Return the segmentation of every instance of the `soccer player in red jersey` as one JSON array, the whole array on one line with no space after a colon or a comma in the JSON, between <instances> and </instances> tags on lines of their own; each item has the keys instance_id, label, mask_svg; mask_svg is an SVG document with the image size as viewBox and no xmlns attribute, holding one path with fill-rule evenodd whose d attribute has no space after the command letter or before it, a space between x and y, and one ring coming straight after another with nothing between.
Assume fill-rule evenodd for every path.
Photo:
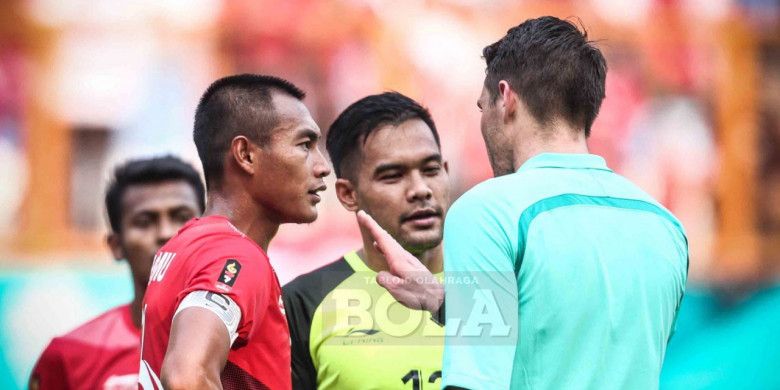
<instances>
[{"instance_id":1,"label":"soccer player in red jersey","mask_svg":"<svg viewBox=\"0 0 780 390\"><path fill-rule=\"evenodd\" d=\"M32 372L29 385L31 389L136 389L140 349L141 306L155 252L186 222L204 210L204 187L199 175L190 165L174 157L163 157L130 161L116 168L105 198L111 228L107 241L116 260L126 259L132 273L135 296L131 303L110 310L62 336L53 339L39 359Z\"/></svg>"},{"instance_id":2,"label":"soccer player in red jersey","mask_svg":"<svg viewBox=\"0 0 780 390\"><path fill-rule=\"evenodd\" d=\"M203 166L208 190L206 211L203 218L190 221L157 253L144 301L144 320L139 384L144 389L205 389L209 388L242 389L287 389L291 388L290 340L278 281L266 255L268 245L282 223L310 223L317 218L318 192L325 189L323 178L330 173L329 164L318 148L320 130L301 100L305 93L284 79L259 75L236 75L217 80L204 93L196 111L193 137Z\"/></svg>"}]
</instances>

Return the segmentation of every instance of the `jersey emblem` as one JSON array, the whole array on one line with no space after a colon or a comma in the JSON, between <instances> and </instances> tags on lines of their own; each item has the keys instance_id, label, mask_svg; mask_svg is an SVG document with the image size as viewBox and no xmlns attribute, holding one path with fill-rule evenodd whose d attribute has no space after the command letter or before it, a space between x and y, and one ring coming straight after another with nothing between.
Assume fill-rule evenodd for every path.
<instances>
[{"instance_id":1,"label":"jersey emblem","mask_svg":"<svg viewBox=\"0 0 780 390\"><path fill-rule=\"evenodd\" d=\"M218 284L221 284L225 287L231 287L234 285L239 273L241 269L241 264L235 259L228 259L225 264L218 280Z\"/></svg>"},{"instance_id":2,"label":"jersey emblem","mask_svg":"<svg viewBox=\"0 0 780 390\"><path fill-rule=\"evenodd\" d=\"M353 336L370 336L379 333L379 330L373 329L354 329L350 331L349 331L346 336L348 337Z\"/></svg>"}]
</instances>

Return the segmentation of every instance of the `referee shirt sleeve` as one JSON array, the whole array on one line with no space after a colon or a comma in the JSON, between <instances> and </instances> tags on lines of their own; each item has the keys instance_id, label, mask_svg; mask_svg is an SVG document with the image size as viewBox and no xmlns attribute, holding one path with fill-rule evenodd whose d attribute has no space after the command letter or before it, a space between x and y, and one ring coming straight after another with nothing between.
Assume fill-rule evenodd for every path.
<instances>
[{"instance_id":1,"label":"referee shirt sleeve","mask_svg":"<svg viewBox=\"0 0 780 390\"><path fill-rule=\"evenodd\" d=\"M445 269L445 299L446 303L445 344L443 363L443 388L449 386L473 389L510 389L518 332L518 300L517 281L514 270L515 249L512 244L513 231L518 229L510 222L511 217L491 208L490 192L478 187L466 193L453 205L446 218L444 235Z\"/></svg>"}]
</instances>

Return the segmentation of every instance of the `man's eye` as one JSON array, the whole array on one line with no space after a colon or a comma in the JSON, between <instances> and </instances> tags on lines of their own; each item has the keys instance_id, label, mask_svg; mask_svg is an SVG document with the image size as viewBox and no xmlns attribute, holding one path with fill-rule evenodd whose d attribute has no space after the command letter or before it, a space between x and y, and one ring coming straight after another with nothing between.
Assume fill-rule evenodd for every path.
<instances>
[{"instance_id":1,"label":"man's eye","mask_svg":"<svg viewBox=\"0 0 780 390\"><path fill-rule=\"evenodd\" d=\"M302 148L304 149L302 150L309 151L311 148L311 146L309 142L305 142L298 145Z\"/></svg>"},{"instance_id":2,"label":"man's eye","mask_svg":"<svg viewBox=\"0 0 780 390\"><path fill-rule=\"evenodd\" d=\"M187 221L195 216L192 213L188 212L179 212L174 215L173 218L177 223L185 223Z\"/></svg>"},{"instance_id":3,"label":"man's eye","mask_svg":"<svg viewBox=\"0 0 780 390\"><path fill-rule=\"evenodd\" d=\"M149 218L144 217L142 218L137 218L133 220L132 219L132 224L134 227L141 228L147 228L152 225L152 220Z\"/></svg>"},{"instance_id":4,"label":"man's eye","mask_svg":"<svg viewBox=\"0 0 780 390\"><path fill-rule=\"evenodd\" d=\"M401 178L401 174L399 173L395 173L391 174L382 175L379 180L386 181L390 181L397 180Z\"/></svg>"},{"instance_id":5,"label":"man's eye","mask_svg":"<svg viewBox=\"0 0 780 390\"><path fill-rule=\"evenodd\" d=\"M423 170L426 175L435 175L439 173L441 169L441 167L439 166L430 166L432 167L427 167Z\"/></svg>"}]
</instances>

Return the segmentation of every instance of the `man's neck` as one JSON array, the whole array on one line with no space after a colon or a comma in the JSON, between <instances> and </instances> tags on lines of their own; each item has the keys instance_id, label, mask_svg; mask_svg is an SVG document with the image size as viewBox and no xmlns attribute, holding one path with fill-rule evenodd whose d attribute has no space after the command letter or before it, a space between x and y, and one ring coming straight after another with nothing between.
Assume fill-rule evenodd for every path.
<instances>
[{"instance_id":1,"label":"man's neck","mask_svg":"<svg viewBox=\"0 0 780 390\"><path fill-rule=\"evenodd\" d=\"M546 153L585 154L589 153L587 144L587 140L582 130L576 130L559 122L557 122L544 129L535 129L532 135L518 135L515 140L513 167L514 172L518 169L529 159L539 154Z\"/></svg>"},{"instance_id":2,"label":"man's neck","mask_svg":"<svg viewBox=\"0 0 780 390\"><path fill-rule=\"evenodd\" d=\"M227 218L232 225L260 246L263 250L267 252L270 242L277 232L280 224L275 219L270 217L266 211L245 195L241 196L211 192L208 197L207 206L203 216L219 215Z\"/></svg>"},{"instance_id":3,"label":"man's neck","mask_svg":"<svg viewBox=\"0 0 780 390\"><path fill-rule=\"evenodd\" d=\"M134 281L134 293L135 293L133 301L130 303L131 317L134 325L137 329L141 329L142 321L142 312L143 298L145 293L146 287L146 283Z\"/></svg>"},{"instance_id":4,"label":"man's neck","mask_svg":"<svg viewBox=\"0 0 780 390\"><path fill-rule=\"evenodd\" d=\"M388 270L387 262L383 255L373 246L373 238L363 235L363 242L364 244L362 249L358 251L358 255L363 261L367 267L376 272ZM441 244L433 248L422 252L418 254L414 254L429 271L434 274L442 272L443 268L443 252Z\"/></svg>"}]
</instances>

